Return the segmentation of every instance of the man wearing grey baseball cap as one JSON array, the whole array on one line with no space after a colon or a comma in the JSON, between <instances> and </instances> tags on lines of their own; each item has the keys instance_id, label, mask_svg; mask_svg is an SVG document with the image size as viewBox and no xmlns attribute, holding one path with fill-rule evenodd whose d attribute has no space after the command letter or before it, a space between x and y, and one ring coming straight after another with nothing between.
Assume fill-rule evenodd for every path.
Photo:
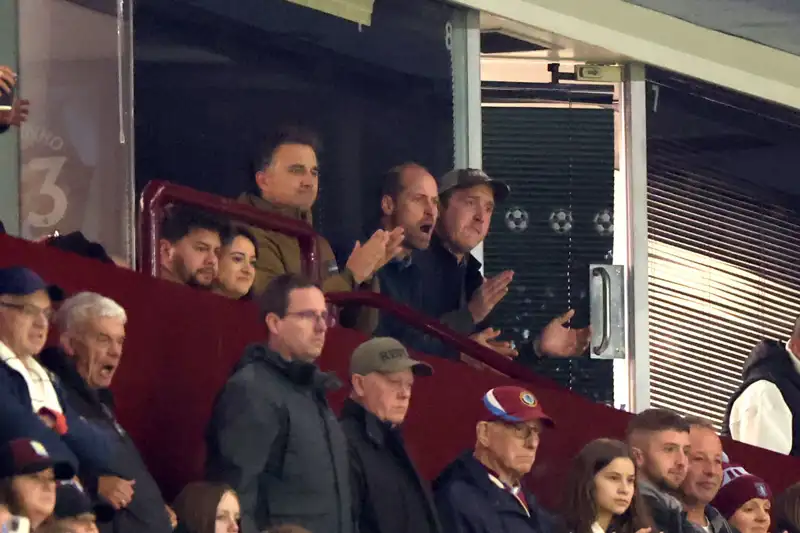
<instances>
[{"instance_id":1,"label":"man wearing grey baseball cap","mask_svg":"<svg viewBox=\"0 0 800 533\"><path fill-rule=\"evenodd\" d=\"M379 533L442 533L427 482L421 478L405 448L400 428L408 409L415 377L426 377L432 375L434 369L426 363L412 359L404 346L397 340L387 337L376 337L361 344L352 354L350 368L351 395L343 407L341 421L349 446L352 499L354 517L360 531Z\"/></svg>"},{"instance_id":2,"label":"man wearing grey baseball cap","mask_svg":"<svg viewBox=\"0 0 800 533\"><path fill-rule=\"evenodd\" d=\"M422 293L426 295L425 310L429 316L449 316L459 332L471 334L473 340L509 357L518 355L508 342L498 342L499 330L492 328L488 318L495 307L507 294L514 275L513 271L507 270L485 279L481 272L481 264L471 253L486 238L495 206L507 198L510 193L509 185L490 177L482 169L454 169L441 177L439 191L440 211L434 235L424 261L417 261L424 273L425 286ZM588 348L589 328L575 330L565 326L575 312L571 311L554 319L545 327L535 342L536 354L562 357L581 355Z\"/></svg>"}]
</instances>

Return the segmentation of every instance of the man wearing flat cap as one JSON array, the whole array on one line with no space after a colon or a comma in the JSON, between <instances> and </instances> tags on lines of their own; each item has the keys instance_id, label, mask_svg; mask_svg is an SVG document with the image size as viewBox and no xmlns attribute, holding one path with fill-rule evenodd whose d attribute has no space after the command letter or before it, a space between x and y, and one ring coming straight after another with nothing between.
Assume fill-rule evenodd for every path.
<instances>
[{"instance_id":1,"label":"man wearing flat cap","mask_svg":"<svg viewBox=\"0 0 800 533\"><path fill-rule=\"evenodd\" d=\"M62 298L64 294L56 287L47 285L35 272L23 267L0 268L0 442L20 438L33 439L42 443L55 459L71 463L76 469L79 465L98 470L105 469L112 450L110 435L78 416L65 399L60 387L38 361L37 356L46 343L52 311L51 302Z\"/></svg>"},{"instance_id":2,"label":"man wearing flat cap","mask_svg":"<svg viewBox=\"0 0 800 533\"><path fill-rule=\"evenodd\" d=\"M483 397L484 413L476 427L476 443L474 449L462 455L442 472L434 484L435 498L444 531L451 533L490 533L501 531L512 533L549 533L554 530L554 519L536 503L535 498L522 487L521 480L533 467L543 427L553 427L553 423L531 391L516 386L502 386L489 390Z\"/></svg>"},{"instance_id":3,"label":"man wearing flat cap","mask_svg":"<svg viewBox=\"0 0 800 533\"><path fill-rule=\"evenodd\" d=\"M428 364L412 359L404 346L397 340L387 337L377 337L362 343L352 354L350 368L351 395L346 401L342 411L341 423L348 441L350 460L350 473L354 519L360 532L368 533L441 533L441 529L427 483L420 476L406 450L400 428L407 414L415 377L428 377L434 372Z\"/></svg>"}]
</instances>

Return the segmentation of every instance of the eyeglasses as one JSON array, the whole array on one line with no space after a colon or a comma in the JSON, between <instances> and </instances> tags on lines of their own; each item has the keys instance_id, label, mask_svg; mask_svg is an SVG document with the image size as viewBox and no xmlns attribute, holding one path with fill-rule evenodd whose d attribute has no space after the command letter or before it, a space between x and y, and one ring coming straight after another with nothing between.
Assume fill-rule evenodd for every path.
<instances>
[{"instance_id":1,"label":"eyeglasses","mask_svg":"<svg viewBox=\"0 0 800 533\"><path fill-rule=\"evenodd\" d=\"M0 306L18 311L29 317L37 317L41 315L48 321L52 319L53 311L51 308L43 308L30 304L16 304L8 302L0 302Z\"/></svg>"},{"instance_id":2,"label":"eyeglasses","mask_svg":"<svg viewBox=\"0 0 800 533\"><path fill-rule=\"evenodd\" d=\"M532 437L538 438L541 431L541 429L538 425L534 426L523 424L513 424L503 423L504 426L510 430L514 437L527 442Z\"/></svg>"},{"instance_id":3,"label":"eyeglasses","mask_svg":"<svg viewBox=\"0 0 800 533\"><path fill-rule=\"evenodd\" d=\"M285 316L295 316L304 320L307 320L315 322L321 321L327 323L329 316L328 310L318 312L313 310L303 310L305 311L287 312Z\"/></svg>"}]
</instances>

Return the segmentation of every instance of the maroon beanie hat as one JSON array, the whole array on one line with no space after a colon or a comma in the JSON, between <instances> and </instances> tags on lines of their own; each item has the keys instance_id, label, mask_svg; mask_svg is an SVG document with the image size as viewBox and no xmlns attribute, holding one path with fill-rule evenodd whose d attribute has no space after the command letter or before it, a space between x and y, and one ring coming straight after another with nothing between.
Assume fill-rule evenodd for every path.
<instances>
[{"instance_id":1,"label":"maroon beanie hat","mask_svg":"<svg viewBox=\"0 0 800 533\"><path fill-rule=\"evenodd\" d=\"M730 519L740 507L752 499L763 499L772 500L772 494L770 488L764 480L748 472L740 465L729 463L723 463L724 473L722 485L712 504L726 519Z\"/></svg>"}]
</instances>

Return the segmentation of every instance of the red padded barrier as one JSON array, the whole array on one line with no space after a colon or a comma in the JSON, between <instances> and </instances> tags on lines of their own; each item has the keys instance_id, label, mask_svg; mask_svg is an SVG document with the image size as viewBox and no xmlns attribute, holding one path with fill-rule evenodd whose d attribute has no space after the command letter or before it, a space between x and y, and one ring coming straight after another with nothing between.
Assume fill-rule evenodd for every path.
<instances>
[{"instance_id":1,"label":"red padded barrier","mask_svg":"<svg viewBox=\"0 0 800 533\"><path fill-rule=\"evenodd\" d=\"M120 420L135 439L166 495L171 498L184 482L201 477L204 452L203 435L213 400L245 345L264 336L252 303L236 302L6 236L0 235L0 266L26 265L69 291L92 290L111 297L125 307L129 314L128 336L122 364L114 382ZM488 388L512 380L463 365L421 356L435 366L435 376L418 380L405 432L410 450L425 476L432 479L456 454L471 446L474 439L474 425L481 408L480 397ZM530 485L546 503L553 504L560 491L561 473L577 450L590 439L602 436L622 437L629 415L588 401L542 378L534 378L530 386L559 426L545 435ZM775 490L781 490L800 478L800 461L728 441L725 448L733 458L765 478ZM354 331L332 328L320 364L324 369L335 370L345 382L349 352L365 338ZM331 398L338 407L347 392L345 388Z\"/></svg>"}]
</instances>

